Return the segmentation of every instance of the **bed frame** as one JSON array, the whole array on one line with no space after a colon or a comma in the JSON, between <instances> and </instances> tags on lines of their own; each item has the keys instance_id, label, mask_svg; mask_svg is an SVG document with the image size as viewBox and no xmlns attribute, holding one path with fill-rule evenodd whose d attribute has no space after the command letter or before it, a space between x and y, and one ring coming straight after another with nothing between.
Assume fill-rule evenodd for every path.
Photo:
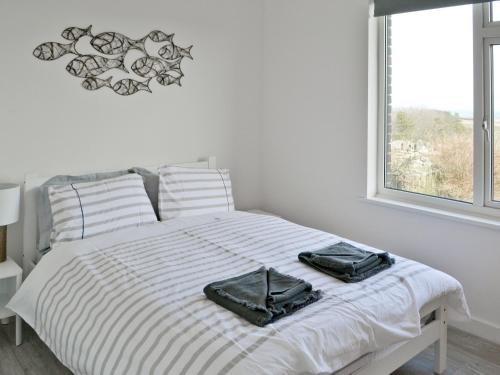
<instances>
[{"instance_id":1,"label":"bed frame","mask_svg":"<svg viewBox=\"0 0 500 375\"><path fill-rule=\"evenodd\" d=\"M421 316L426 316L434 312L434 319L423 327L421 335L385 353L381 352L377 357L377 353L360 358L335 374L338 375L388 375L407 362L434 343L435 355L434 372L441 375L446 369L447 345L447 309L444 297L428 304L421 309ZM34 260L37 254L37 227L36 204L36 194L39 186L58 173L46 176L31 174L26 175L24 187L23 263L25 278L35 266ZM216 157L208 157L194 162L180 163L173 163L172 165L201 168L216 168ZM153 171L157 171L158 167L145 167ZM72 175L84 174L87 172L73 172Z\"/></svg>"},{"instance_id":2,"label":"bed frame","mask_svg":"<svg viewBox=\"0 0 500 375\"><path fill-rule=\"evenodd\" d=\"M373 359L368 359L368 364L359 366L356 366L356 362L353 363L355 370L348 370L352 366L347 366L344 373L342 369L337 375L388 375L416 356L428 347L433 344L435 353L434 364L434 372L437 374L443 374L446 369L447 363L447 310L445 297L431 302L422 308L420 312L421 316L426 316L434 312L434 319L423 327L421 335L398 346L393 351L389 350L388 354L379 356L375 354Z\"/></svg>"},{"instance_id":3,"label":"bed frame","mask_svg":"<svg viewBox=\"0 0 500 375\"><path fill-rule=\"evenodd\" d=\"M28 275L35 266L34 260L37 259L37 229L36 200L38 189L42 184L54 176L63 173L57 172L49 175L29 174L25 175L24 190L24 203L23 234L23 264L24 278ZM172 165L197 168L216 168L216 158L212 156L211 157L203 158L196 161L180 163L168 163ZM92 173L96 172L81 171L73 172L70 174L77 175ZM157 172L159 166L149 166L144 168ZM132 166L127 166L121 169L128 168ZM164 162L162 165L168 164Z\"/></svg>"}]
</instances>

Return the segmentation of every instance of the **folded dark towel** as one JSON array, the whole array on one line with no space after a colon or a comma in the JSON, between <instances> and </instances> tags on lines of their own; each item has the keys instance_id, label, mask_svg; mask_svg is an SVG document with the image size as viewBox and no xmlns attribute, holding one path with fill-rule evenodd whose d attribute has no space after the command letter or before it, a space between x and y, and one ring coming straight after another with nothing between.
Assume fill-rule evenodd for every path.
<instances>
[{"instance_id":1,"label":"folded dark towel","mask_svg":"<svg viewBox=\"0 0 500 375\"><path fill-rule=\"evenodd\" d=\"M370 277L390 267L395 263L394 258L391 258L387 252L381 253L373 253L356 247L344 242L339 243L313 252L303 252L298 255L300 261L320 271L332 276L345 282L358 282Z\"/></svg>"},{"instance_id":2,"label":"folded dark towel","mask_svg":"<svg viewBox=\"0 0 500 375\"><path fill-rule=\"evenodd\" d=\"M208 299L237 314L254 324L261 327L286 316L320 299L322 291L318 290L313 291L311 284L288 275L281 274L271 267L268 271L264 266L256 271L228 279L211 283L204 288L204 292Z\"/></svg>"}]
</instances>

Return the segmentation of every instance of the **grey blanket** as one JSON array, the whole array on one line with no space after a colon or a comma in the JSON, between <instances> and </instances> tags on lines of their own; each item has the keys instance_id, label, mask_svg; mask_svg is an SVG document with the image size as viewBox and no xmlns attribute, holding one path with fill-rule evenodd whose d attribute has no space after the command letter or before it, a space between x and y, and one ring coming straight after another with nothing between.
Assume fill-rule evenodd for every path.
<instances>
[{"instance_id":1,"label":"grey blanket","mask_svg":"<svg viewBox=\"0 0 500 375\"><path fill-rule=\"evenodd\" d=\"M320 290L312 290L311 284L288 275L281 274L271 267L268 271L264 266L256 271L228 279L211 283L204 288L204 292L208 299L239 315L251 323L261 327L280 319L320 299L322 294Z\"/></svg>"},{"instance_id":2,"label":"grey blanket","mask_svg":"<svg viewBox=\"0 0 500 375\"><path fill-rule=\"evenodd\" d=\"M366 279L392 266L395 262L394 258L391 258L387 252L381 253L373 253L356 247L344 242L341 242L323 249L312 252L303 252L298 255L300 261L320 271L332 276L345 282L358 282Z\"/></svg>"}]
</instances>

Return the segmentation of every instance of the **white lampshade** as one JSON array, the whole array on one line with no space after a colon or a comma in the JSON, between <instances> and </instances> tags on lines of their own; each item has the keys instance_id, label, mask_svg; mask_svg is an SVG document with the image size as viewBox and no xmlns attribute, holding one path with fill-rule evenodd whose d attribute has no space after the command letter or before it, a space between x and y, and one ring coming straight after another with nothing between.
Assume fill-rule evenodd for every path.
<instances>
[{"instance_id":1,"label":"white lampshade","mask_svg":"<svg viewBox=\"0 0 500 375\"><path fill-rule=\"evenodd\" d=\"M20 186L15 184L4 184L0 183L0 226L3 226L17 222L19 218L20 198Z\"/></svg>"}]
</instances>

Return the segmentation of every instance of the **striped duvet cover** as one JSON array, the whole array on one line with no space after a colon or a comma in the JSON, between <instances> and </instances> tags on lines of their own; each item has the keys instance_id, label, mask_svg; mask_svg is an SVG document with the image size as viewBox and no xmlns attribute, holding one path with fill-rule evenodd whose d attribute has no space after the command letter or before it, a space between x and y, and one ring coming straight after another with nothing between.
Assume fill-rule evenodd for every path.
<instances>
[{"instance_id":1,"label":"striped duvet cover","mask_svg":"<svg viewBox=\"0 0 500 375\"><path fill-rule=\"evenodd\" d=\"M414 337L420 333L419 309L433 299L446 295L450 307L463 318L469 315L461 285L450 276L414 261L398 257L393 267L361 283L345 284L310 268L297 260L299 251L313 250L345 240L330 234L293 224L280 218L237 212L178 219L111 233L57 246L41 260L8 305L31 325L61 361L76 374L274 374L332 373L365 354ZM207 283L255 270L263 265L305 279L324 292L324 299L264 328L256 327L205 298L202 289Z\"/></svg>"}]
</instances>

